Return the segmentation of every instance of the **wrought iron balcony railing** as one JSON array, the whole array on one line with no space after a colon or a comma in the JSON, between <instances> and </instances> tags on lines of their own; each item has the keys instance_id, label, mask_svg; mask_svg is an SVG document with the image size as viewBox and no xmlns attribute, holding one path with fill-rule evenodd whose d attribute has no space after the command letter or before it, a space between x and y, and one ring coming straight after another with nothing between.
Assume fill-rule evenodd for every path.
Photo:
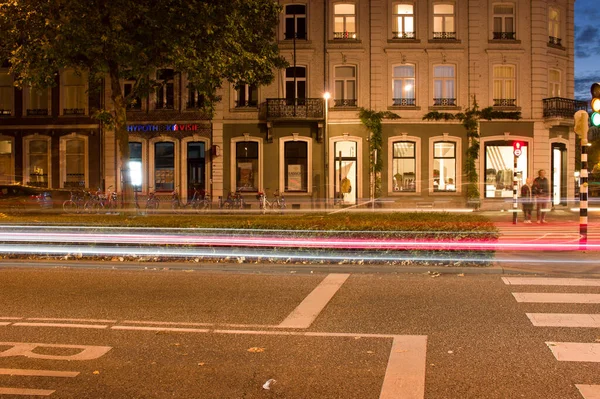
<instances>
[{"instance_id":1,"label":"wrought iron balcony railing","mask_svg":"<svg viewBox=\"0 0 600 399\"><path fill-rule=\"evenodd\" d=\"M310 119L317 120L324 119L324 99L320 98L300 98L296 99L276 98L267 99L267 119Z\"/></svg>"},{"instance_id":2,"label":"wrought iron balcony railing","mask_svg":"<svg viewBox=\"0 0 600 399\"><path fill-rule=\"evenodd\" d=\"M66 109L67 108L63 109L63 114L66 115L85 115L85 109L83 108L72 108Z\"/></svg>"},{"instance_id":3,"label":"wrought iron balcony railing","mask_svg":"<svg viewBox=\"0 0 600 399\"><path fill-rule=\"evenodd\" d=\"M47 109L27 109L26 111L26 115L29 116L48 116L49 112L49 110Z\"/></svg>"},{"instance_id":4,"label":"wrought iron balcony railing","mask_svg":"<svg viewBox=\"0 0 600 399\"><path fill-rule=\"evenodd\" d=\"M456 98L434 98L434 106L456 106Z\"/></svg>"},{"instance_id":5,"label":"wrought iron balcony railing","mask_svg":"<svg viewBox=\"0 0 600 399\"><path fill-rule=\"evenodd\" d=\"M394 98L393 101L393 106L408 107L412 107L416 105L416 99L414 98Z\"/></svg>"},{"instance_id":6,"label":"wrought iron balcony railing","mask_svg":"<svg viewBox=\"0 0 600 399\"><path fill-rule=\"evenodd\" d=\"M585 101L582 101L558 97L554 97L550 98L543 99L543 116L546 118L551 118L555 117L564 118L573 118L576 111L583 110L587 110L589 104Z\"/></svg>"},{"instance_id":7,"label":"wrought iron balcony railing","mask_svg":"<svg viewBox=\"0 0 600 399\"><path fill-rule=\"evenodd\" d=\"M357 38L357 33L355 32L349 32L345 31L347 32L334 32L334 39L337 40L356 40Z\"/></svg>"},{"instance_id":8,"label":"wrought iron balcony railing","mask_svg":"<svg viewBox=\"0 0 600 399\"><path fill-rule=\"evenodd\" d=\"M561 46L562 48L562 39L560 38L549 36L549 40L548 44L550 45L557 46Z\"/></svg>"},{"instance_id":9,"label":"wrought iron balcony railing","mask_svg":"<svg viewBox=\"0 0 600 399\"><path fill-rule=\"evenodd\" d=\"M456 32L433 32L433 39L436 40L456 40Z\"/></svg>"},{"instance_id":10,"label":"wrought iron balcony railing","mask_svg":"<svg viewBox=\"0 0 600 399\"><path fill-rule=\"evenodd\" d=\"M245 101L235 101L235 107L238 108L257 108L258 106L258 101L256 100L249 100Z\"/></svg>"},{"instance_id":11,"label":"wrought iron balcony railing","mask_svg":"<svg viewBox=\"0 0 600 399\"><path fill-rule=\"evenodd\" d=\"M334 102L334 107L356 107L357 105L357 100L355 99L335 99Z\"/></svg>"},{"instance_id":12,"label":"wrought iron balcony railing","mask_svg":"<svg viewBox=\"0 0 600 399\"><path fill-rule=\"evenodd\" d=\"M294 39L294 35L297 40L306 40L306 35L305 31L304 33L296 32L297 33L292 32L285 32L284 35L285 40L292 40Z\"/></svg>"},{"instance_id":13,"label":"wrought iron balcony railing","mask_svg":"<svg viewBox=\"0 0 600 399\"><path fill-rule=\"evenodd\" d=\"M414 32L392 32L394 40L395 39L415 39L416 37L416 33Z\"/></svg>"},{"instance_id":14,"label":"wrought iron balcony railing","mask_svg":"<svg viewBox=\"0 0 600 399\"><path fill-rule=\"evenodd\" d=\"M493 99L493 106L496 107L516 107L516 99Z\"/></svg>"},{"instance_id":15,"label":"wrought iron balcony railing","mask_svg":"<svg viewBox=\"0 0 600 399\"><path fill-rule=\"evenodd\" d=\"M514 32L493 32L493 39L496 40L515 40L516 38L516 33Z\"/></svg>"}]
</instances>

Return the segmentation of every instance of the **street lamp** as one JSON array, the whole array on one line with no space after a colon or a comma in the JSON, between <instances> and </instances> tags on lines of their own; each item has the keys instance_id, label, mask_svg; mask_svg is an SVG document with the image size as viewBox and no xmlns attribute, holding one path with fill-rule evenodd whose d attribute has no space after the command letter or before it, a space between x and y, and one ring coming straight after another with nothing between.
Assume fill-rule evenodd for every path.
<instances>
[{"instance_id":1,"label":"street lamp","mask_svg":"<svg viewBox=\"0 0 600 399\"><path fill-rule=\"evenodd\" d=\"M324 117L323 137L324 153L324 182L325 206L327 209L328 194L329 186L328 157L328 106L328 102L331 97L330 92L326 92L322 95L325 101L324 106L325 106Z\"/></svg>"}]
</instances>

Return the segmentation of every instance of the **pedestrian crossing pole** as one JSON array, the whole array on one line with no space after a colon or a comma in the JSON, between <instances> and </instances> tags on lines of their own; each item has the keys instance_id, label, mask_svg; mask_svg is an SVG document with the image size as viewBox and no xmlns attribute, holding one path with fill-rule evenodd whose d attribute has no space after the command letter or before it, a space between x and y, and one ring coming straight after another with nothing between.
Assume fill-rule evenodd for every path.
<instances>
[{"instance_id":1,"label":"pedestrian crossing pole","mask_svg":"<svg viewBox=\"0 0 600 399\"><path fill-rule=\"evenodd\" d=\"M581 159L580 182L580 202L579 206L580 210L580 228L579 249L583 250L587 249L588 217L588 181L587 148L587 136L589 128L589 116L586 110L580 110L575 113L574 118L574 130L581 138ZM592 93L594 87L592 85Z\"/></svg>"}]
</instances>

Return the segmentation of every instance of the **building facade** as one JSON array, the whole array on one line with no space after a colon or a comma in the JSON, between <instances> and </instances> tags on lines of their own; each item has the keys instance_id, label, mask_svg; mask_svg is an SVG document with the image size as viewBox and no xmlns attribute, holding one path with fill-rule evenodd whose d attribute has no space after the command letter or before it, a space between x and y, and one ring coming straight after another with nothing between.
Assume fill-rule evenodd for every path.
<instances>
[{"instance_id":1,"label":"building facade","mask_svg":"<svg viewBox=\"0 0 600 399\"><path fill-rule=\"evenodd\" d=\"M477 102L480 108L521 112L522 120L480 121L480 154L477 162L482 208L509 208L513 190L513 142L520 141L524 148L516 166L519 184L546 168L551 181L553 205L558 206L574 198L575 137L573 131L573 113L587 104L574 101L574 0L408 0L279 1L283 8L275 36L281 52L291 66L278 72L272 85L261 87L224 82L214 116L209 119L201 110L201 98L187 87L186 77L169 68L157 70L155 76L166 84L149 98L138 99L128 112L132 179L141 192L154 191L164 196L177 188L184 199L192 195L194 186L210 193L214 201L236 190L252 199L257 192L266 190L270 196L278 189L294 207L321 207L341 197L346 204L362 204L371 198L371 180L369 144L370 135L358 117L359 108L394 112L402 118L383 122L381 197L384 206L403 208L424 206L463 207L466 203L464 166L468 144L465 128L457 121L424 121L423 116L432 111L457 113ZM69 158L64 136L87 140L86 186L96 182L120 188L121 167L113 131L53 108L59 106L68 78L52 91L52 121L40 116L27 117L16 107L3 117L0 158L12 151L11 171L17 181L26 182L36 156L29 137L36 133L49 137L54 168L52 186L59 187ZM15 102L25 104L25 93L14 92ZM109 104L109 94L104 90L99 102ZM126 94L134 82L123 81L122 86ZM78 127L56 128L64 122Z\"/></svg>"}]
</instances>

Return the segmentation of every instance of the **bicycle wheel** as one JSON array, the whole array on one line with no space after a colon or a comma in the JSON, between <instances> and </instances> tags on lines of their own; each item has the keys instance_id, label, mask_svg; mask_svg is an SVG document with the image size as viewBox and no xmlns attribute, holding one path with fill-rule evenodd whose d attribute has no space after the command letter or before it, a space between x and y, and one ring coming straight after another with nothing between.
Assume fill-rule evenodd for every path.
<instances>
[{"instance_id":1,"label":"bicycle wheel","mask_svg":"<svg viewBox=\"0 0 600 399\"><path fill-rule=\"evenodd\" d=\"M77 204L73 201L71 200L67 200L63 202L63 209L65 213L69 213L69 214L77 212L78 208Z\"/></svg>"},{"instance_id":2,"label":"bicycle wheel","mask_svg":"<svg viewBox=\"0 0 600 399\"><path fill-rule=\"evenodd\" d=\"M95 201L96 200L88 200L90 201L86 201L83 208L86 213L91 213L94 211Z\"/></svg>"}]
</instances>

